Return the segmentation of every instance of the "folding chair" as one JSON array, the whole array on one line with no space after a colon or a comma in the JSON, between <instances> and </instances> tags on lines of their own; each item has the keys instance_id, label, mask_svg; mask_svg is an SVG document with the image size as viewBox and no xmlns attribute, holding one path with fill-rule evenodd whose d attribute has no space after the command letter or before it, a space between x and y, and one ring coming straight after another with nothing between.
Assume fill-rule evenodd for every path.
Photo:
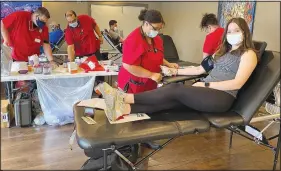
<instances>
[{"instance_id":1,"label":"folding chair","mask_svg":"<svg viewBox=\"0 0 281 171\"><path fill-rule=\"evenodd\" d=\"M102 34L104 38L109 44L113 49L113 50L114 51L109 53L114 54L110 59L114 58L113 59L113 61L115 61L122 57L122 47L120 43L114 43L115 41L109 36L111 35L109 35L107 30L103 31L102 30Z\"/></svg>"}]
</instances>

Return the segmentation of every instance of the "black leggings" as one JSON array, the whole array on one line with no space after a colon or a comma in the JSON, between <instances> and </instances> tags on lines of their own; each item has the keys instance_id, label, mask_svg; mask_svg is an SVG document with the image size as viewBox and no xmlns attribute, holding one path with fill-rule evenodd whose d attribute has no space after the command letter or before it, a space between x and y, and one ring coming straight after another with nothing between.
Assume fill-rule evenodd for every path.
<instances>
[{"instance_id":1,"label":"black leggings","mask_svg":"<svg viewBox=\"0 0 281 171\"><path fill-rule=\"evenodd\" d=\"M175 108L183 105L195 110L203 112L225 112L230 109L235 99L233 96L223 91L207 88L190 86L186 86L180 83L174 83L154 90L141 93L134 95L134 99L135 103L131 105L131 113L146 113L150 114L151 113L169 109Z\"/></svg>"}]
</instances>

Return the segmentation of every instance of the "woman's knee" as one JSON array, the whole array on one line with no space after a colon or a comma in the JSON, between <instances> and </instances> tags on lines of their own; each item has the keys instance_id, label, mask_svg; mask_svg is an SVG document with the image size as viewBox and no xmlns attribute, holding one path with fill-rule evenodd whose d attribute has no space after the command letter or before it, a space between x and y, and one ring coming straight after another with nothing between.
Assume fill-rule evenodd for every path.
<instances>
[{"instance_id":1,"label":"woman's knee","mask_svg":"<svg viewBox=\"0 0 281 171\"><path fill-rule=\"evenodd\" d=\"M177 96L177 95L181 94L182 90L182 88L185 86L183 84L179 83L172 83L166 86L166 91L167 91L172 94Z\"/></svg>"},{"instance_id":2,"label":"woman's knee","mask_svg":"<svg viewBox=\"0 0 281 171\"><path fill-rule=\"evenodd\" d=\"M166 88L170 90L176 91L176 90L180 89L182 89L180 88L185 86L181 83L172 83L166 86Z\"/></svg>"}]
</instances>

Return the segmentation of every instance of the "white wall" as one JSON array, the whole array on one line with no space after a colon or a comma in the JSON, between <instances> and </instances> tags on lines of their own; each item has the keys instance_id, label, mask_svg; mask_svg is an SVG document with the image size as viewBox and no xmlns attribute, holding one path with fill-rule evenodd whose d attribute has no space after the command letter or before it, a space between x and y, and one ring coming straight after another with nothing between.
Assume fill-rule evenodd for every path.
<instances>
[{"instance_id":1,"label":"white wall","mask_svg":"<svg viewBox=\"0 0 281 171\"><path fill-rule=\"evenodd\" d=\"M162 2L161 10L163 15L166 22L166 27L164 31L165 34L169 34L173 39L175 43L181 59L184 60L194 62L200 62L202 58L202 48L205 36L205 33L200 30L199 26L203 13L212 13L217 14L218 6L218 2ZM280 51L280 2L257 2L256 10L256 14L254 24L253 39L256 40L266 41L268 44L267 49L271 50Z\"/></svg>"},{"instance_id":2,"label":"white wall","mask_svg":"<svg viewBox=\"0 0 281 171\"><path fill-rule=\"evenodd\" d=\"M280 3L278 2L257 2L256 11L256 13L254 25L253 39L256 40L261 40L267 42L267 49L272 50L279 51L280 53Z\"/></svg>"}]
</instances>

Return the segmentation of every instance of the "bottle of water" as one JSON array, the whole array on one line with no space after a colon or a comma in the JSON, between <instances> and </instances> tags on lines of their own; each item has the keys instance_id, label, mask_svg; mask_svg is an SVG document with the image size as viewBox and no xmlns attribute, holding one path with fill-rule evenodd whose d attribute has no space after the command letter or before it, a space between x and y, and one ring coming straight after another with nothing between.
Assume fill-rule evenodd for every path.
<instances>
[{"instance_id":1,"label":"bottle of water","mask_svg":"<svg viewBox=\"0 0 281 171\"><path fill-rule=\"evenodd\" d=\"M75 62L78 66L80 65L81 61L79 57L76 57Z\"/></svg>"}]
</instances>

